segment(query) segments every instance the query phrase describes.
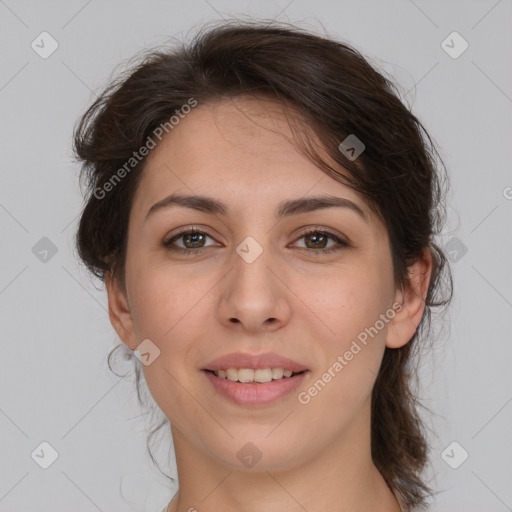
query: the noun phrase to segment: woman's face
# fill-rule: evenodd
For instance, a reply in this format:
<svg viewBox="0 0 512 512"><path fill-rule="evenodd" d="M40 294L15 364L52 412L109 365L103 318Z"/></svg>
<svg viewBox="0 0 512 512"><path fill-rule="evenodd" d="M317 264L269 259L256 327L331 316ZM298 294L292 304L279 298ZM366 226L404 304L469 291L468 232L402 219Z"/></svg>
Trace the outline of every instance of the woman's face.
<svg viewBox="0 0 512 512"><path fill-rule="evenodd" d="M395 288L387 230L355 192L326 175L296 150L288 123L278 106L265 100L239 99L195 107L151 152L132 206L128 235L125 297L111 281L108 286L111 320L124 342L133 350L145 339L143 371L152 396L171 422L177 451L186 448L216 464L242 469L282 469L301 464L336 446L350 453L369 445L370 397L386 345L394 347L407 343L409 332L392 330L400 315L395 307L403 298ZM264 383L230 381L207 370L246 368L261 372L229 372L230 378L268 380L274 367L274 378L284 374L278 368L305 372ZM320 202L307 202L312 196L337 201L337 205L319 208ZM200 196L209 200L184 199L179 202L165 201L169 197ZM200 234L179 235L194 227ZM217 365L213 361L225 355L229 359ZM249 359L239 359L231 354L245 354Z"/></svg>

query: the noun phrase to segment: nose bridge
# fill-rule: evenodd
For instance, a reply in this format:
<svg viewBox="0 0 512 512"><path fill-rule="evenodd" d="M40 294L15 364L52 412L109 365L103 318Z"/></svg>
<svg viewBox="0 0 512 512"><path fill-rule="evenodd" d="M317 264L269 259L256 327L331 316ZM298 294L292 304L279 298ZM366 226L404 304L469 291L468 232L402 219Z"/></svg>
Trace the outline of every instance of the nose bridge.
<svg viewBox="0 0 512 512"><path fill-rule="evenodd" d="M263 240L263 235L257 235L260 241L254 236L249 235L238 244L233 255L234 273L232 286L237 290L249 296L255 297L255 302L259 296L271 295L274 290L273 281L275 277L268 267L272 265L270 254L271 253L270 244L267 237Z"/></svg>
<svg viewBox="0 0 512 512"><path fill-rule="evenodd" d="M250 330L258 330L266 323L281 324L286 321L289 311L285 289L276 277L278 273L276 266L276 260L273 256L269 236L264 234L244 238L235 248L232 258L232 270L229 274L222 296L219 312L221 316L221 321L240 323Z"/></svg>

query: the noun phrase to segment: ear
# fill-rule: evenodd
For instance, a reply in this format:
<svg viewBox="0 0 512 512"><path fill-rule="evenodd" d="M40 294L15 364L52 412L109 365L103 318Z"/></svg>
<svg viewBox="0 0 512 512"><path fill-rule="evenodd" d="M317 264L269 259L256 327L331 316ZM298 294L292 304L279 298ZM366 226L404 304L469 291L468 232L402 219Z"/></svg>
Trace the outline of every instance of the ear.
<svg viewBox="0 0 512 512"><path fill-rule="evenodd" d="M402 304L402 306L388 324L388 328L386 340L386 346L390 348L398 348L404 346L412 337L416 331L422 317L425 306L425 301L430 282L432 269L432 255L429 248L425 248L421 256L413 264L408 267L409 283L405 286L404 290L397 290L395 297L395 304Z"/></svg>
<svg viewBox="0 0 512 512"><path fill-rule="evenodd" d="M113 277L110 271L105 274L105 281L108 297L108 308L110 321L122 342L132 350L136 350L137 345L134 326L126 295L120 288L117 282Z"/></svg>

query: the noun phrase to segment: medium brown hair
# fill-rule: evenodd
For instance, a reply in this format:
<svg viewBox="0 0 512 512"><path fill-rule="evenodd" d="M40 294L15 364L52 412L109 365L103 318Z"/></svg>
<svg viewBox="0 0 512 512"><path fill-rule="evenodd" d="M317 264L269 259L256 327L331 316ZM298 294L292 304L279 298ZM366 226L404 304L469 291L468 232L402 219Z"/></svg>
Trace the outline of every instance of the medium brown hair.
<svg viewBox="0 0 512 512"><path fill-rule="evenodd" d="M452 295L452 277L444 253L434 240L444 224L443 186L448 184L445 168L432 140L421 123L401 100L398 88L355 49L348 44L281 23L237 22L203 29L191 43L145 51L141 60L110 83L80 119L74 134L74 151L82 166L80 180L86 184L87 194L76 237L78 255L92 273L103 281L107 272L111 272L124 291L128 220L133 197L146 162L144 157L100 199L96 194L131 157L178 110L193 98L200 104L243 96L264 95L292 108L301 120L300 129L295 129L297 147L330 176L356 190L384 223L388 232L396 286L403 289L408 281L408 266L420 257L424 248L431 250L433 267L422 319L416 333L406 345L396 349L387 348L372 393L371 450L374 463L390 487L399 493L408 506L426 507L426 498L433 493L421 476L428 459L425 429L417 410L421 403L412 391L410 361L421 334L426 340L430 331L432 308L449 305ZM351 133L364 143L365 148L358 158L352 159L339 149L340 143ZM336 170L329 159L346 169L345 176ZM138 398L142 404L139 390L140 366L136 366ZM440 296L443 289L447 290L447 298Z"/></svg>

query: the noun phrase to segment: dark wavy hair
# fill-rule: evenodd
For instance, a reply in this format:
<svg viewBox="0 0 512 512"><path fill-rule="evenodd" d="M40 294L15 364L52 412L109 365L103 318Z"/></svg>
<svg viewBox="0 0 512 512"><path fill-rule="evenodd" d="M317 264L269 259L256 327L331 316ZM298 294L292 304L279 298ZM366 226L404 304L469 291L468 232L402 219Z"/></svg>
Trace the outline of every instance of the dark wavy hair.
<svg viewBox="0 0 512 512"><path fill-rule="evenodd" d="M415 334L408 343L397 349L387 348L372 392L371 449L373 461L389 486L399 494L408 506L425 507L427 498L434 493L421 476L429 457L425 427L417 408L424 407L413 391L412 379L418 375L411 367L413 352L422 339L429 340L432 308L449 305L453 291L452 275L444 253L433 238L440 233L445 221L444 193L448 186L446 169L432 140L421 123L400 98L400 89L355 49L348 44L283 23L234 21L203 28L190 43L180 43L146 50L136 56L137 61L111 81L78 121L73 136L75 159L81 163L80 184L86 186L85 200L76 237L78 256L93 275L104 281L107 272L111 273L124 291L127 232L131 203L147 159L143 158L112 187L107 185L122 167L174 113L193 98L200 104L237 97L264 96L278 101L285 107L292 107L291 125L297 147L331 177L351 187L361 195L386 226L390 241L395 284L402 289L408 283L408 266L418 258L425 247L431 251L433 267L422 319ZM339 149L340 142L353 133L365 144L365 151L353 160ZM140 364L136 364L137 395L142 406L140 390ZM341 175L328 160L346 168L347 175ZM149 440L166 420L150 433ZM96 191L108 189L102 198Z"/></svg>

